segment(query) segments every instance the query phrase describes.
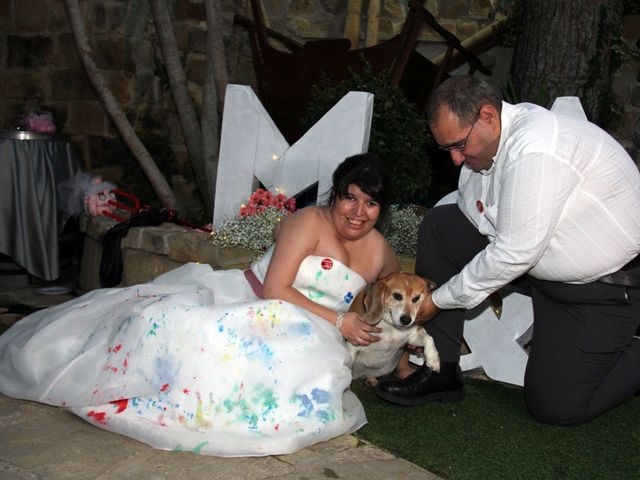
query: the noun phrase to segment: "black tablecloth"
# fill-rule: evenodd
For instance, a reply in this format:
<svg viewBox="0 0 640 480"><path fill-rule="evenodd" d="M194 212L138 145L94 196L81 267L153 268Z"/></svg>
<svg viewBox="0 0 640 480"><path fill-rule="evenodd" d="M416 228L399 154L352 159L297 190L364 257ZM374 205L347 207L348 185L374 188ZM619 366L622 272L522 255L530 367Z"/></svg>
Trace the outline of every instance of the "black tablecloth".
<svg viewBox="0 0 640 480"><path fill-rule="evenodd" d="M55 280L60 276L58 243L64 220L58 210L57 187L58 183L74 175L81 168L75 151L67 136L20 131L0 130L0 252L11 257L15 263L26 269L30 274L45 280Z"/></svg>

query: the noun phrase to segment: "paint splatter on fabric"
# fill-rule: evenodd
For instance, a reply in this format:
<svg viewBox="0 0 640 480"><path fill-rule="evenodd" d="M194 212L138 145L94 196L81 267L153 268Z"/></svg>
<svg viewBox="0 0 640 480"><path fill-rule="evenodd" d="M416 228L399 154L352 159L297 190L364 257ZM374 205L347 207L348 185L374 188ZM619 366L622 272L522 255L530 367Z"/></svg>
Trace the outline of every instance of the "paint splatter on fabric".
<svg viewBox="0 0 640 480"><path fill-rule="evenodd" d="M98 427L126 435L160 449L226 456L285 454L323 440L354 431L366 422L361 404L348 389L351 381L349 358L340 335L330 323L286 301L257 299L240 270L216 271L205 265L188 264L147 284L128 288L96 290L62 305L28 316L0 337L0 391L4 394L62 406ZM313 301L343 312L366 281L337 260L310 255L303 261L293 286Z"/></svg>

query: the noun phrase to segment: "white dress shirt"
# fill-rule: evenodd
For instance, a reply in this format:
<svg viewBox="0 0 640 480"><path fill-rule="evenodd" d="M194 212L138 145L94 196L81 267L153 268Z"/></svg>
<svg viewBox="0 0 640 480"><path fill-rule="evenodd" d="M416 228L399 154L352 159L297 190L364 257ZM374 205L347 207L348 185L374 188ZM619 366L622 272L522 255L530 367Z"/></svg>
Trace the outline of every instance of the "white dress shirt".
<svg viewBox="0 0 640 480"><path fill-rule="evenodd" d="M501 136L497 153L489 171L475 172L463 165L459 180L458 205L467 217L490 242L463 270L434 292L433 302L441 308L471 308L482 302L488 295L525 273L539 279L572 283L586 283L618 270L640 252L640 173L626 151L607 133L592 123L564 113L556 113L532 104L513 105L503 102L501 116Z"/></svg>

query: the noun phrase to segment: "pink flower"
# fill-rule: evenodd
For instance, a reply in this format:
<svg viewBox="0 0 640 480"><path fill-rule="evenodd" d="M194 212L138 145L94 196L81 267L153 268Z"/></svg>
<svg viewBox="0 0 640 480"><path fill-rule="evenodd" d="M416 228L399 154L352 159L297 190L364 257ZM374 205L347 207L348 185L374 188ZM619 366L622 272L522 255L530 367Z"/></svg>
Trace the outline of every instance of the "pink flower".
<svg viewBox="0 0 640 480"><path fill-rule="evenodd" d="M296 203L295 198L287 198L284 194L280 193L276 195L264 189L260 188L250 195L247 205L243 205L240 209L239 216L250 216L264 211L268 208L272 207L287 214L294 212L296 209L295 205Z"/></svg>
<svg viewBox="0 0 640 480"><path fill-rule="evenodd" d="M25 127L30 131L46 133L54 133L56 130L53 120L50 114L29 114L25 120Z"/></svg>

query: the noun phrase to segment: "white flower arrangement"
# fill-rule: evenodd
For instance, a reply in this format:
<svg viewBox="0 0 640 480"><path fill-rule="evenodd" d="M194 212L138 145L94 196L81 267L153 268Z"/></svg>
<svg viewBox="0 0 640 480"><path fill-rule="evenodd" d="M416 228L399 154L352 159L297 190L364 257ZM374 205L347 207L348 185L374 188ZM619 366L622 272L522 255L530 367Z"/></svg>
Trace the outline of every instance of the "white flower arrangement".
<svg viewBox="0 0 640 480"><path fill-rule="evenodd" d="M397 254L404 254L412 256L416 256L417 239L418 229L423 217L417 213L415 206L410 205L403 207L396 205L392 205L379 225L379 229Z"/></svg>
<svg viewBox="0 0 640 480"><path fill-rule="evenodd" d="M264 252L273 243L275 227L290 212L281 210L275 207L267 207L263 211L247 216L239 216L225 221L221 227L214 230L211 236L214 245L223 248L236 247L245 248L258 255Z"/></svg>

